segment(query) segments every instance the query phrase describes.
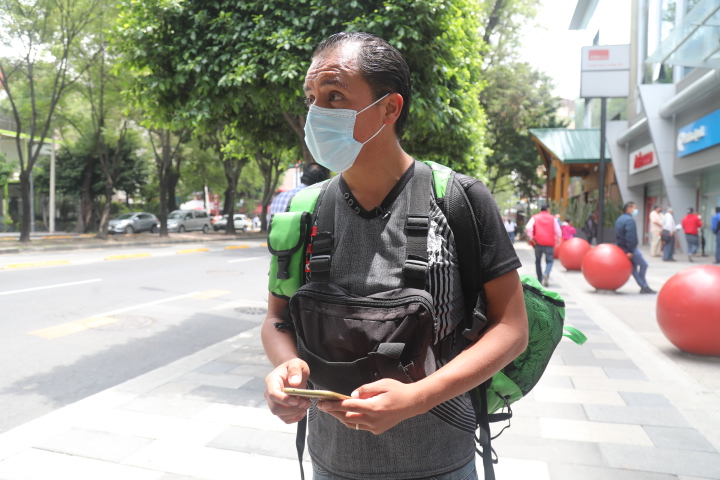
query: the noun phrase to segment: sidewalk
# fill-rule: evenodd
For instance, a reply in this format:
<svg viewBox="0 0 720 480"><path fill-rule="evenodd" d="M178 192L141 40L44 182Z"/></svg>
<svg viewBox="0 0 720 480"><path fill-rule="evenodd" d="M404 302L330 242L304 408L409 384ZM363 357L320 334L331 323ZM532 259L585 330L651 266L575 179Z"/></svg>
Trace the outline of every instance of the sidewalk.
<svg viewBox="0 0 720 480"><path fill-rule="evenodd" d="M512 425L493 445L501 460L495 468L498 480L530 479L535 480L683 480L720 479L720 359L692 356L678 352L661 336L654 319L655 295L640 295L632 278L617 294L596 294L578 272L566 272L558 261L550 278L551 287L561 292L567 300L567 323L581 329L590 338L583 347L563 340L539 385L524 399L515 404ZM259 340L260 319L257 326L235 337L40 418L0 435L0 479L5 480L91 480L156 480L299 479L294 443L296 426L287 426L272 416L263 401L264 377L270 370ZM650 257L649 284L657 290L673 274L692 265L681 261L670 264ZM533 253L527 245L515 244L524 266L521 273L534 273Z"/></svg>

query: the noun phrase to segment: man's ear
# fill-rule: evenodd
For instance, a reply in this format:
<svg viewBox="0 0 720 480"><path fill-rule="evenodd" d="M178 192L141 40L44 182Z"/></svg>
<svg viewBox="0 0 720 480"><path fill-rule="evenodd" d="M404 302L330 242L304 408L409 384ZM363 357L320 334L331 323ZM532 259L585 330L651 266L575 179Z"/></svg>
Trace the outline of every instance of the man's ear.
<svg viewBox="0 0 720 480"><path fill-rule="evenodd" d="M398 93L392 93L388 95L387 100L384 119L384 124L391 125L395 123L400 115L404 104L404 100L402 96Z"/></svg>

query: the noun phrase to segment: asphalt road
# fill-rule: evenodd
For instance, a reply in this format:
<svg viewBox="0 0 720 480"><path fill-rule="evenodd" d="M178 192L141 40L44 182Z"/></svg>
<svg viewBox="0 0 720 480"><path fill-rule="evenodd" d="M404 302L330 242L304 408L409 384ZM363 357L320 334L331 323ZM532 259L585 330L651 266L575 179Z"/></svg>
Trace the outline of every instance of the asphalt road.
<svg viewBox="0 0 720 480"><path fill-rule="evenodd" d="M0 433L91 395L186 356L255 326L263 320L266 309L269 253L261 240L200 244L9 255L0 256Z"/></svg>

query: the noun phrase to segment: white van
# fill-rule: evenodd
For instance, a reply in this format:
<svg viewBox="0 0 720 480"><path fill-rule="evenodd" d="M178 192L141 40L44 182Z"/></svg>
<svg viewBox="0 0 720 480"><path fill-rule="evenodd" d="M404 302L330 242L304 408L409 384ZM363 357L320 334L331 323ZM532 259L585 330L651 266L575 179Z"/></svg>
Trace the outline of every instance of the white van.
<svg viewBox="0 0 720 480"><path fill-rule="evenodd" d="M175 232L182 233L188 231L202 231L207 234L210 230L210 218L206 211L202 210L175 210L168 215L167 227L169 232Z"/></svg>

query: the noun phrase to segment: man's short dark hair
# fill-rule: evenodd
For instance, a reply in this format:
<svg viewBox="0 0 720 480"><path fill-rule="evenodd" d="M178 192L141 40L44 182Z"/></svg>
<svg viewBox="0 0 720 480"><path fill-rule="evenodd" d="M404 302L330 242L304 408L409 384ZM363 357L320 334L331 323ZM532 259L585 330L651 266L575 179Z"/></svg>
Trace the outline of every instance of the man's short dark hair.
<svg viewBox="0 0 720 480"><path fill-rule="evenodd" d="M329 37L320 43L316 48L312 56L313 59L342 45L355 44L359 46L357 57L360 73L371 88L375 101L388 93L398 93L403 97L404 103L400 114L395 123L395 131L398 138L402 136L409 111L411 102L411 83L410 70L401 53L380 37L365 32L340 32Z"/></svg>
<svg viewBox="0 0 720 480"><path fill-rule="evenodd" d="M630 201L623 206L623 213L627 212L630 207L635 207L637 203Z"/></svg>
<svg viewBox="0 0 720 480"><path fill-rule="evenodd" d="M329 177L329 170L321 165L314 163L309 163L305 165L301 179L301 183L310 186L325 180Z"/></svg>
<svg viewBox="0 0 720 480"><path fill-rule="evenodd" d="M659 208L662 208L661 205L655 205L653 208L653 210L655 210Z"/></svg>
<svg viewBox="0 0 720 480"><path fill-rule="evenodd" d="M549 205L547 204L543 204L540 206L540 210L543 211L547 211L549 209Z"/></svg>
<svg viewBox="0 0 720 480"><path fill-rule="evenodd" d="M715 212L718 213L720 213L720 206L716 206L715 208Z"/></svg>
<svg viewBox="0 0 720 480"><path fill-rule="evenodd" d="M687 212L688 214L692 214L694 212L694 208L690 207L688 207Z"/></svg>

